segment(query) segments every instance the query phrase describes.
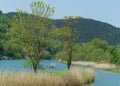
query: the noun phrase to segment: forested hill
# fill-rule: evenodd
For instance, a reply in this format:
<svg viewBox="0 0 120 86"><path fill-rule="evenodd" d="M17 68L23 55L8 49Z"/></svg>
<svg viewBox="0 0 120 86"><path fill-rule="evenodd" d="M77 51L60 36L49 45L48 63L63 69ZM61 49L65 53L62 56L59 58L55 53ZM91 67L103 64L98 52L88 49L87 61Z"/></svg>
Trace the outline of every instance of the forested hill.
<svg viewBox="0 0 120 86"><path fill-rule="evenodd" d="M106 23L99 21L98 21L91 19L80 18L78 22L79 23L75 25L74 28L76 28L77 31L76 32L78 37L77 38L77 42L81 42L81 43L90 41L94 38L97 37L102 39L108 41L109 44L114 45L119 45L120 43L120 28L118 28L107 23ZM56 19L58 20L53 20L56 26L59 27L64 27L63 20L61 19Z"/></svg>
<svg viewBox="0 0 120 86"><path fill-rule="evenodd" d="M107 23L101 22L102 21L98 21L91 19L81 18L79 19L77 24L75 24L74 28L76 29L77 39L76 41L81 43L85 43L92 40L92 39L96 37L106 40L109 44L114 45L119 45L120 43L120 36L119 38L120 34L120 28L118 28ZM52 20L55 25L55 26L60 28L65 26L63 21L65 20L61 19L55 19L57 20ZM17 13L13 12L9 12L11 13L6 13L5 15L10 18Z"/></svg>

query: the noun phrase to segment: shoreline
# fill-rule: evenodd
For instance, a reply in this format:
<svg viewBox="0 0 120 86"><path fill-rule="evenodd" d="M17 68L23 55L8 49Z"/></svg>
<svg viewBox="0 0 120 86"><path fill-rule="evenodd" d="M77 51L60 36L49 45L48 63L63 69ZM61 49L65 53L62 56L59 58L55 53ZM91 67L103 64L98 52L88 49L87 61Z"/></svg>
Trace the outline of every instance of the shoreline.
<svg viewBox="0 0 120 86"><path fill-rule="evenodd" d="M98 69L104 70L117 69L118 68L115 64L105 63L99 63L93 62L79 61L74 61L73 60L72 65L76 65L88 67L92 67Z"/></svg>

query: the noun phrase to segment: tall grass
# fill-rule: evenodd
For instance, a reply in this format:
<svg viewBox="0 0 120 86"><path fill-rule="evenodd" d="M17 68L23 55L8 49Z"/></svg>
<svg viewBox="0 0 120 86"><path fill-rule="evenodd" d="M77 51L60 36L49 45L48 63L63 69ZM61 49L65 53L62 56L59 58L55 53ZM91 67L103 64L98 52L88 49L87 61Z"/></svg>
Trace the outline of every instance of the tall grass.
<svg viewBox="0 0 120 86"><path fill-rule="evenodd" d="M36 73L38 74L24 72L18 73L0 73L0 86L85 86L85 84L91 83L93 82L95 78L94 73L92 70L88 69L83 71L76 69L70 69L72 70L60 71L54 72Z"/></svg>
<svg viewBox="0 0 120 86"><path fill-rule="evenodd" d="M91 67L99 69L105 69L103 70L114 69L118 67L114 64L106 63L101 63L89 62L79 61L75 61L77 62L72 62L73 65L78 65L82 66Z"/></svg>

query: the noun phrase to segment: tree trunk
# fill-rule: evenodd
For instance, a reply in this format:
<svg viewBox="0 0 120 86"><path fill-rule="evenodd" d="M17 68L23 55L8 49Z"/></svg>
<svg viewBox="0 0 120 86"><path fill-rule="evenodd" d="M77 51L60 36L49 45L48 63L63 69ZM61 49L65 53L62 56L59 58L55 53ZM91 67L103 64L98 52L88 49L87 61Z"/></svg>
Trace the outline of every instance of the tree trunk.
<svg viewBox="0 0 120 86"><path fill-rule="evenodd" d="M39 59L35 59L33 63L33 69L36 74L38 69L39 63Z"/></svg>
<svg viewBox="0 0 120 86"><path fill-rule="evenodd" d="M33 67L34 73L37 73L37 66L34 65Z"/></svg>
<svg viewBox="0 0 120 86"><path fill-rule="evenodd" d="M70 51L68 57L69 55L68 61L67 59L67 63L68 71L70 69L72 58L72 46L70 44Z"/></svg>

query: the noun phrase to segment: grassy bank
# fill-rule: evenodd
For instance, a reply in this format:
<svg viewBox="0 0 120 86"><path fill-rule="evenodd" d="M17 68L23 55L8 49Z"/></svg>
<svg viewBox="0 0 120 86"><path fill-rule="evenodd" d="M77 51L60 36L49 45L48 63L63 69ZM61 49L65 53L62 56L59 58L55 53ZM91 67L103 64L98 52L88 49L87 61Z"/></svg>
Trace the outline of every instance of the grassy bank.
<svg viewBox="0 0 120 86"><path fill-rule="evenodd" d="M0 73L0 86L86 86L84 85L89 84L93 82L95 78L93 70L89 69L87 69L83 71L76 69L72 69L70 70L60 71L52 72L48 72L36 73L38 74L24 72L18 73Z"/></svg>
<svg viewBox="0 0 120 86"><path fill-rule="evenodd" d="M106 71L111 71L112 72L119 73L120 75L120 68L115 68L111 69L106 69Z"/></svg>
<svg viewBox="0 0 120 86"><path fill-rule="evenodd" d="M72 62L73 65L77 65L81 66L90 67L103 70L108 71L115 72L116 73L120 73L120 66L117 66L113 64L105 63L100 63L90 62L76 61L77 62Z"/></svg>
<svg viewBox="0 0 120 86"><path fill-rule="evenodd" d="M76 62L72 62L73 65L78 65L82 66L91 67L98 69L106 70L109 69L113 69L117 68L117 66L113 64L105 63L101 63L91 62L77 61Z"/></svg>

